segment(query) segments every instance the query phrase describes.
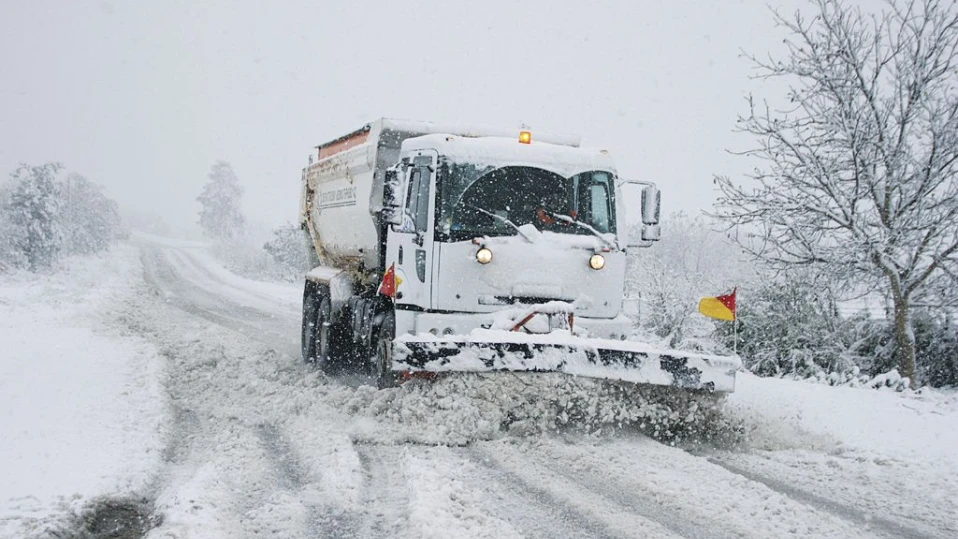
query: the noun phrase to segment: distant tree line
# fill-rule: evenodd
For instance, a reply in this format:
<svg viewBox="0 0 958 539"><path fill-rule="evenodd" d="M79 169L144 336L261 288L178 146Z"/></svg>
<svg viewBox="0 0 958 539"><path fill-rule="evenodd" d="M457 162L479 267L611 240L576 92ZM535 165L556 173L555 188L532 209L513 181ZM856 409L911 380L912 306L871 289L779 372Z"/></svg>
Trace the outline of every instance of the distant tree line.
<svg viewBox="0 0 958 539"><path fill-rule="evenodd" d="M95 253L107 249L119 238L125 235L116 202L107 197L101 187L76 173L62 174L63 166L57 162L34 166L23 164L11 173L9 180L0 186L0 271L19 269L39 271L52 267L64 256Z"/></svg>

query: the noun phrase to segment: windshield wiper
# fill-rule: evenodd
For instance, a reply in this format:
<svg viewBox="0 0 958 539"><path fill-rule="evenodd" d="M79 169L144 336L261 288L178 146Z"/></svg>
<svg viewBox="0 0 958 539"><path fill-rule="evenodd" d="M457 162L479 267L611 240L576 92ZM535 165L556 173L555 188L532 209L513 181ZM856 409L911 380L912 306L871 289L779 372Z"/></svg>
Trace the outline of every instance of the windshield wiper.
<svg viewBox="0 0 958 539"><path fill-rule="evenodd" d="M508 225L513 228L528 241L531 243L535 243L536 239L530 236L527 231L524 230L509 219L493 213L485 209L470 205L465 205L465 206L480 212Z"/></svg>
<svg viewBox="0 0 958 539"><path fill-rule="evenodd" d="M559 214L546 210L546 213L553 218L567 223L574 224L588 231L608 245L612 249L618 250L618 244L607 239L604 234L585 222L580 221L570 216Z"/></svg>

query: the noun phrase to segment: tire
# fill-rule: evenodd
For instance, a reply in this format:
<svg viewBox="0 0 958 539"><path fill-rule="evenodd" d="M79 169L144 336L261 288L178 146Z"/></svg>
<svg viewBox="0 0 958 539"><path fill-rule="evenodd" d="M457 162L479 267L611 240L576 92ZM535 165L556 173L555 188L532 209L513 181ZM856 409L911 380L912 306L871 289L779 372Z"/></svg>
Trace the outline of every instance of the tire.
<svg viewBox="0 0 958 539"><path fill-rule="evenodd" d="M323 295L322 290L326 287L320 287L320 292L318 296L317 303L315 330L315 341L314 356L319 367L324 370L329 370L333 362L333 358L331 308L331 303L328 293Z"/></svg>
<svg viewBox="0 0 958 539"><path fill-rule="evenodd" d="M302 317L301 349L304 362L309 363L315 362L314 350L315 346L316 299L316 285L310 281L306 281L304 290Z"/></svg>
<svg viewBox="0 0 958 539"><path fill-rule="evenodd" d="M322 370L329 370L333 363L333 346L332 340L333 334L330 297L327 286L309 282L306 286L304 297L302 339L303 358L308 363L316 363Z"/></svg>
<svg viewBox="0 0 958 539"><path fill-rule="evenodd" d="M395 314L389 310L384 316L377 328L371 354L372 370L375 375L378 389L394 388L399 385L398 374L390 369L392 358L392 344L395 337Z"/></svg>

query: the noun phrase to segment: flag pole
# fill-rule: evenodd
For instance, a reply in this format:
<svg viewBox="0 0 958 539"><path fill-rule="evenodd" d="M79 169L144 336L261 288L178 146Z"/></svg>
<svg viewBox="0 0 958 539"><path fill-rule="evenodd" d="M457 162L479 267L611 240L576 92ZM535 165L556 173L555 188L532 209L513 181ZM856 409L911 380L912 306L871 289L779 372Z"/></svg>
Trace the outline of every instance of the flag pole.
<svg viewBox="0 0 958 539"><path fill-rule="evenodd" d="M738 355L737 349L738 339L737 327L738 325L737 318L737 314L733 319L733 350L735 355Z"/></svg>

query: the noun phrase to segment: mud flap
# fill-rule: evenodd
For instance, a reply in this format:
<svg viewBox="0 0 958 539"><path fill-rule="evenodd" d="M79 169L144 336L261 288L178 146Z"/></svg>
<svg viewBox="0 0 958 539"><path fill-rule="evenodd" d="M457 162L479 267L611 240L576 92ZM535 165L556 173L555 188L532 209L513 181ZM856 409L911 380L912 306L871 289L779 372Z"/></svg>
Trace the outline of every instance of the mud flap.
<svg viewBox="0 0 958 539"><path fill-rule="evenodd" d="M572 375L725 393L734 391L735 373L742 363L737 356L721 356L671 350L657 350L644 343L571 337L567 334L557 339L554 335L520 335L515 333L488 331L496 335L471 335L466 337L443 339L428 335L404 335L394 342L393 370L412 372L485 372L508 371L561 372Z"/></svg>

